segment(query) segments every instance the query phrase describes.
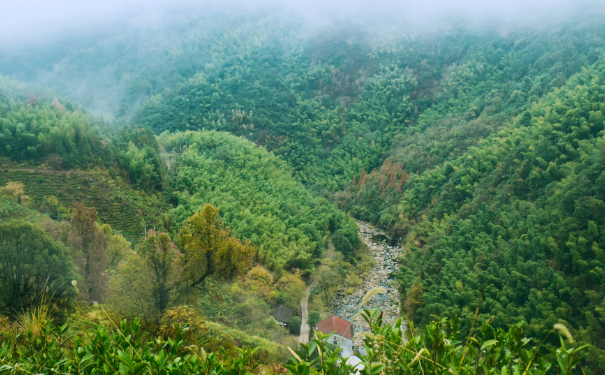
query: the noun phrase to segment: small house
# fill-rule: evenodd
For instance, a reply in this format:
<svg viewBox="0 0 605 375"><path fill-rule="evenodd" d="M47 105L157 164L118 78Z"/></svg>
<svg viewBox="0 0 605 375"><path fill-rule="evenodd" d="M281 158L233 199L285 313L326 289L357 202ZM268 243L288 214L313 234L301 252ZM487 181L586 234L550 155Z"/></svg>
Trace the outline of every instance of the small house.
<svg viewBox="0 0 605 375"><path fill-rule="evenodd" d="M292 317L295 310L291 307L286 306L282 305L279 305L273 315L276 320L280 325L285 326Z"/></svg>
<svg viewBox="0 0 605 375"><path fill-rule="evenodd" d="M352 341L353 335L353 328L350 322L337 316L332 316L319 322L316 329L324 334L333 334L328 338L328 342L336 345L342 349L341 356L344 357L349 357L353 355L353 345Z"/></svg>

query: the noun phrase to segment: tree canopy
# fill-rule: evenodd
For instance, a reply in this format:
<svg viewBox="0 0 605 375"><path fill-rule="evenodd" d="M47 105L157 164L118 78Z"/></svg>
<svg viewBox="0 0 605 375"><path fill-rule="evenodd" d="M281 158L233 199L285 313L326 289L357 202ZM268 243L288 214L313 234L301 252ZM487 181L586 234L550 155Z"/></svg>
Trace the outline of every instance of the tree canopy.
<svg viewBox="0 0 605 375"><path fill-rule="evenodd" d="M74 294L71 280L77 280L74 264L67 248L55 241L39 227L34 224L22 221L8 221L0 224L0 291L0 310L17 310L39 302L40 298L52 298L57 299Z"/></svg>
<svg viewBox="0 0 605 375"><path fill-rule="evenodd" d="M247 238L243 244L238 238L231 235L230 229L223 227L222 220L218 215L219 209L209 204L205 204L199 213L192 215L183 225L179 233L178 241L184 250L185 254L184 279L188 287L196 287L203 283L209 276L220 279L229 279L242 274L250 268L254 249Z"/></svg>

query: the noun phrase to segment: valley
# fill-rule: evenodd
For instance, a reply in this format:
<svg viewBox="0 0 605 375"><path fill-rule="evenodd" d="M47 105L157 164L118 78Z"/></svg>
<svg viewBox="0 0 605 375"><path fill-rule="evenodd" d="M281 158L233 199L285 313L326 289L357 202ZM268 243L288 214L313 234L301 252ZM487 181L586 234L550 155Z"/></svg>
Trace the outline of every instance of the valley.
<svg viewBox="0 0 605 375"><path fill-rule="evenodd" d="M0 374L97 374L330 375L445 374L601 375L605 366L605 20L605 5L561 0L560 6L511 3L509 15L466 7L454 0L451 13L410 19L420 4L405 11L394 2L384 8L349 4L330 9L296 0L285 8L275 5L177 2L120 8L109 0L97 23L55 25L59 31L33 37L47 26L38 22L22 33L1 18L21 5L17 1L0 11L0 27L13 28L10 41L0 35ZM47 13L63 18L69 15L47 7ZM31 15L23 9L19 24L26 24Z"/></svg>

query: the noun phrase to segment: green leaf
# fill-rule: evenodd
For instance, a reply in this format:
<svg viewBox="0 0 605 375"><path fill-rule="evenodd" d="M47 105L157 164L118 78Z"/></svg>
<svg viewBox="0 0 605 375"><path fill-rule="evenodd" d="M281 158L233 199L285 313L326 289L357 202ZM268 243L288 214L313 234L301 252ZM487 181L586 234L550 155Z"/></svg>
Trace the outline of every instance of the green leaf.
<svg viewBox="0 0 605 375"><path fill-rule="evenodd" d="M144 368L145 369L148 364L147 362L139 362L141 363L137 363L132 369L132 373L135 374L137 374L141 372Z"/></svg>
<svg viewBox="0 0 605 375"><path fill-rule="evenodd" d="M495 345L495 344L499 341L491 339L493 340L489 340L485 341L481 347L481 350L483 350L488 347Z"/></svg>
<svg viewBox="0 0 605 375"><path fill-rule="evenodd" d="M563 374L567 374L568 366L567 368L567 363L564 357L559 350L557 350L556 355L557 362L559 365L560 373Z"/></svg>

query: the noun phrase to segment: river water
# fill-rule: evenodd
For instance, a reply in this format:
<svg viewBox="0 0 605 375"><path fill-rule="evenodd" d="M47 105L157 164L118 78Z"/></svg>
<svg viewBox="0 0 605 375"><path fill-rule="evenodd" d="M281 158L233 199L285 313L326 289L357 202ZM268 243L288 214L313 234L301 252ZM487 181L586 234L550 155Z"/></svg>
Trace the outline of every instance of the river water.
<svg viewBox="0 0 605 375"><path fill-rule="evenodd" d="M333 305L333 309L336 315L352 322L355 334L369 331L369 327L360 315L356 319L352 318L361 310L360 305L366 293L376 287L384 287L388 293L375 295L362 307L367 309L380 308L383 312L383 322L392 324L400 316L399 309L399 295L397 282L393 277L398 268L397 259L404 251L403 247L396 244L381 230L373 227L369 223L358 221L361 238L370 249L376 261L375 265L362 276L363 283L354 293L347 295L344 290L340 291L336 297ZM362 337L359 337L354 344L358 345L361 343Z"/></svg>

